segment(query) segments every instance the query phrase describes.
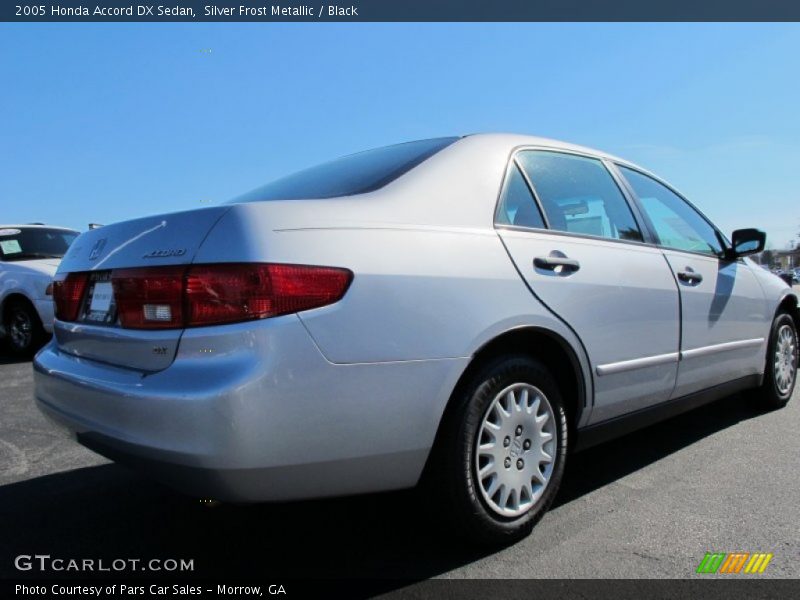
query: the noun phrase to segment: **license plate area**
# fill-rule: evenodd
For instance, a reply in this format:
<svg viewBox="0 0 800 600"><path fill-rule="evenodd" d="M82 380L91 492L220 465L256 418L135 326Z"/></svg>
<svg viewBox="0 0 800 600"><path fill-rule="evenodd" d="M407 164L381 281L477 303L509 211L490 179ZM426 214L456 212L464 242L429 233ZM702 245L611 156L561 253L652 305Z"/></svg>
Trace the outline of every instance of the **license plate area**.
<svg viewBox="0 0 800 600"><path fill-rule="evenodd" d="M90 275L89 284L80 319L81 321L98 325L113 325L117 319L117 311L113 291L110 271L93 273Z"/></svg>

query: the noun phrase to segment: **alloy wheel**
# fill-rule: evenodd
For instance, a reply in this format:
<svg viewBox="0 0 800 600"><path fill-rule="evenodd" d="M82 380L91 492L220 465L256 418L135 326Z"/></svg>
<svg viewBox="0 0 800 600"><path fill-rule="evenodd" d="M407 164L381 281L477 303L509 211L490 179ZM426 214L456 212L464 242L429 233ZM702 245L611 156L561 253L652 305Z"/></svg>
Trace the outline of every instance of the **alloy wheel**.
<svg viewBox="0 0 800 600"><path fill-rule="evenodd" d="M787 394L792 388L796 372L797 358L797 342L795 332L788 324L783 324L778 331L774 357L774 377L776 388L781 395Z"/></svg>

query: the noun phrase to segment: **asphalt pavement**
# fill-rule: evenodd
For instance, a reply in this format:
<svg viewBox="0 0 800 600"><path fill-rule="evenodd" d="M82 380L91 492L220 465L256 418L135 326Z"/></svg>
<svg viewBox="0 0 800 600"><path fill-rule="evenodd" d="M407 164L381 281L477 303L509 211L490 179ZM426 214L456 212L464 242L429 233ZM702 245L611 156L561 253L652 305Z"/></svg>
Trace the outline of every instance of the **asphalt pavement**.
<svg viewBox="0 0 800 600"><path fill-rule="evenodd" d="M526 540L496 552L472 549L452 537L440 524L443 507L428 506L425 495L414 491L278 505L208 507L97 456L61 434L36 410L32 398L31 362L15 362L0 354L0 557L0 577L25 576L14 569L13 558L20 554L44 553L64 557L150 557L192 558L198 575L271 574L282 577L465 578L691 578L706 552L769 552L775 555L762 577L800 578L800 392L784 410L759 414L740 396L734 396L571 457L562 489L554 506Z"/></svg>

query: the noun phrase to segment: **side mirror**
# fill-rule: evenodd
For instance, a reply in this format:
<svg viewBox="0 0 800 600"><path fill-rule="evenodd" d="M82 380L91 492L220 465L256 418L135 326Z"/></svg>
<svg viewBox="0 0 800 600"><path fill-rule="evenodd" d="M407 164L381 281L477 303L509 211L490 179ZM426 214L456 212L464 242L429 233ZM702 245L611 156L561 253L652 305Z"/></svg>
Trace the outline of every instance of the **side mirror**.
<svg viewBox="0 0 800 600"><path fill-rule="evenodd" d="M735 259L740 257L759 253L764 250L766 241L766 233L757 229L751 228L746 229L740 229L733 232L732 237L732 250L729 252L730 258Z"/></svg>

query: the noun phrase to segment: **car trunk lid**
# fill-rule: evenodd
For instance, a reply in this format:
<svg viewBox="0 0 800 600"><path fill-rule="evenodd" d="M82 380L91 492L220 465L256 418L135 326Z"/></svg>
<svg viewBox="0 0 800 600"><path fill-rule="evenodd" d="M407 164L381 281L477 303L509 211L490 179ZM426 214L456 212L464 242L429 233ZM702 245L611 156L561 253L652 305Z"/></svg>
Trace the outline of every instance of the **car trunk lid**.
<svg viewBox="0 0 800 600"><path fill-rule="evenodd" d="M116 302L111 287L111 274L122 269L174 266L176 274L182 265L189 265L209 232L230 207L221 206L137 219L106 226L86 232L75 241L63 259L56 275L56 280L81 279L81 287L76 291L75 318L65 321L57 319L54 326L55 341L63 352L121 367L151 372L167 368L173 361L183 329L177 328L158 330L124 328L120 325Z"/></svg>

